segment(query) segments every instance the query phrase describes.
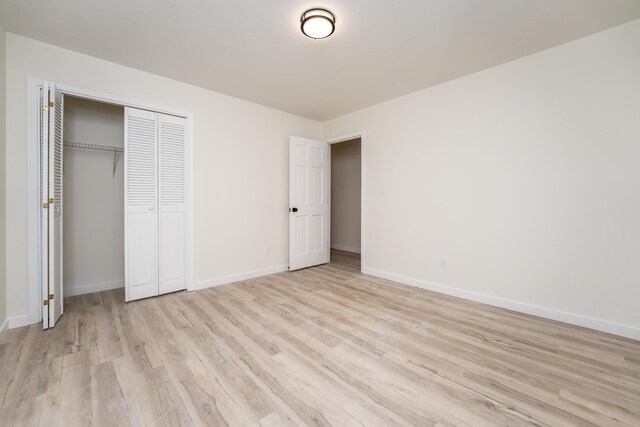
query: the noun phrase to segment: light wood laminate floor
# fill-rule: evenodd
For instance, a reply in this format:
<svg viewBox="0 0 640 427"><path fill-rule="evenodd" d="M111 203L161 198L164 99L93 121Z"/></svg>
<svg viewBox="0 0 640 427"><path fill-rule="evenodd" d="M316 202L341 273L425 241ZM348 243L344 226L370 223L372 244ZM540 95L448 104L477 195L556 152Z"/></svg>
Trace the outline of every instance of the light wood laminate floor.
<svg viewBox="0 0 640 427"><path fill-rule="evenodd" d="M359 274L357 256L334 251L332 264L292 273L288 272L190 293L183 292L126 304L121 290L68 298L64 316L54 330L42 331L38 325L8 331L0 345L0 425L118 426L133 425L273 426L292 425L376 426L381 425L508 425L597 426L640 425L640 342L634 341L434 293Z"/></svg>

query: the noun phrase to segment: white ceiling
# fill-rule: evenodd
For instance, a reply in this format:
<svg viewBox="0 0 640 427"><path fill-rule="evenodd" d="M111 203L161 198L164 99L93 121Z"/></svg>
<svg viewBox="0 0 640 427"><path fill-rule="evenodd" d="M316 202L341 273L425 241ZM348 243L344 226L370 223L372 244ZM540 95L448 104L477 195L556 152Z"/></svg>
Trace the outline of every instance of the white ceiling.
<svg viewBox="0 0 640 427"><path fill-rule="evenodd" d="M322 121L545 49L640 17L640 0L320 0L311 2L295 0L1 0L0 15L6 30L97 57L203 87L285 111ZM305 9L314 6L326 7L336 14L335 34L326 40L309 40L299 32L299 17Z"/></svg>

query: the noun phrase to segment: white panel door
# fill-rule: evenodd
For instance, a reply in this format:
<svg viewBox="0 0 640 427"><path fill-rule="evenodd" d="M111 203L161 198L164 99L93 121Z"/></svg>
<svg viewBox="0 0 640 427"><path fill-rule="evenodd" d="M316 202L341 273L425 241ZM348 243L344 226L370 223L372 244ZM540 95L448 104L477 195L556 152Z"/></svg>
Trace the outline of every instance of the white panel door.
<svg viewBox="0 0 640 427"><path fill-rule="evenodd" d="M327 143L298 137L290 136L289 163L289 180L290 184L289 195L290 203L289 207L290 243L289 269L293 271L299 269L329 262L330 214L330 180L329 147Z"/></svg>
<svg viewBox="0 0 640 427"><path fill-rule="evenodd" d="M125 112L125 276L125 297L127 301L158 295L158 249L157 190L157 113L126 107Z"/></svg>
<svg viewBox="0 0 640 427"><path fill-rule="evenodd" d="M186 119L169 115L159 114L159 176L160 190L159 219L160 224L159 247L160 262L159 293L162 294L186 289L185 260L185 196L186 192L185 165Z"/></svg>
<svg viewBox="0 0 640 427"><path fill-rule="evenodd" d="M49 318L48 327L53 327L64 311L63 278L63 174L63 125L64 95L56 89L55 84L49 84L48 125L48 140L49 144L48 155L48 267L48 285L49 293L46 297L48 301L48 310Z"/></svg>

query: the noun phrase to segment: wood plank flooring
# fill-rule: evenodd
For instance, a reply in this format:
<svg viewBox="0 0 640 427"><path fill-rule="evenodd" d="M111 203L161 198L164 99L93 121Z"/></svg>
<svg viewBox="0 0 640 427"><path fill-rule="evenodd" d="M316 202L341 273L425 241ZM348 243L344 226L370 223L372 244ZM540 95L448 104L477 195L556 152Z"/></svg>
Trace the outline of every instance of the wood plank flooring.
<svg viewBox="0 0 640 427"><path fill-rule="evenodd" d="M0 424L4 426L163 426L299 426L465 425L640 426L640 342L466 301L362 275L356 255L334 251L331 264L292 273L288 272L190 293L183 292L125 304L122 289L66 299L65 316L53 330L44 331L37 325L8 331L0 345Z"/></svg>

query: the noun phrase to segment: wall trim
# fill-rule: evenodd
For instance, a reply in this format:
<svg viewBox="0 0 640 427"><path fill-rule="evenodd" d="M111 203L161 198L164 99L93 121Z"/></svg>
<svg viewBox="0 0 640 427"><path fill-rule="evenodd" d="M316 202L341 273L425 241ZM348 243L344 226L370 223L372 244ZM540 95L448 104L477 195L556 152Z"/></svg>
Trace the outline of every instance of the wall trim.
<svg viewBox="0 0 640 427"><path fill-rule="evenodd" d="M335 243L331 243L331 248L343 251L360 254L362 250L358 247L356 247L345 245Z"/></svg>
<svg viewBox="0 0 640 427"><path fill-rule="evenodd" d="M28 208L27 219L28 223L27 232L28 245L27 252L28 271L27 302L29 324L36 323L42 320L42 300L41 251L41 204L40 185L40 158L41 152L40 142L41 138L40 131L40 91L43 85L43 81L32 77L27 77L27 155L28 159L27 188Z"/></svg>
<svg viewBox="0 0 640 427"><path fill-rule="evenodd" d="M87 284L64 288L64 296L69 297L99 292L120 288L124 288L125 284L124 280L119 280L117 281L103 282Z"/></svg>
<svg viewBox="0 0 640 427"><path fill-rule="evenodd" d="M534 305L451 287L432 282L407 277L369 268L364 268L362 273L407 285L489 305L519 312L565 323L583 327L640 341L640 329L630 326L595 318Z"/></svg>
<svg viewBox="0 0 640 427"><path fill-rule="evenodd" d="M8 327L8 329L12 329L25 326L36 323L38 322L30 322L28 313L23 315L11 317L7 319Z"/></svg>
<svg viewBox="0 0 640 427"><path fill-rule="evenodd" d="M7 318L2 325L1 327L0 325L0 341L1 343L2 339L6 333L9 328L9 319Z"/></svg>
<svg viewBox="0 0 640 427"><path fill-rule="evenodd" d="M283 265L237 274L225 276L219 278L196 282L196 289L198 290L221 285L237 282L268 275L288 271L290 265Z"/></svg>

